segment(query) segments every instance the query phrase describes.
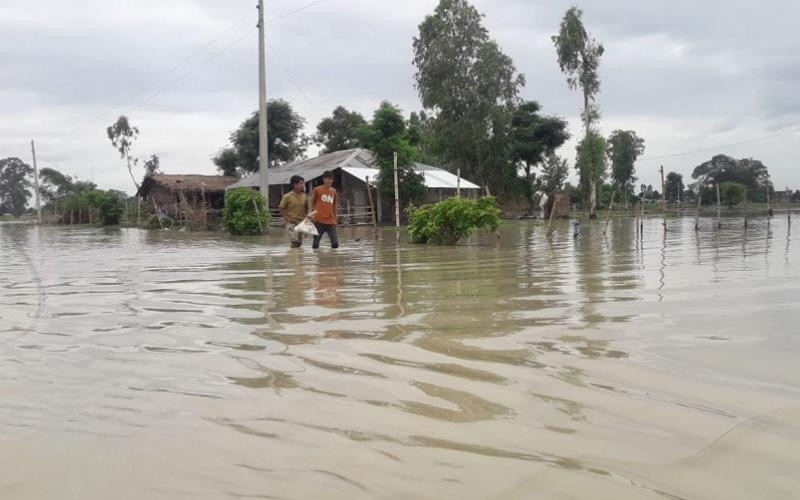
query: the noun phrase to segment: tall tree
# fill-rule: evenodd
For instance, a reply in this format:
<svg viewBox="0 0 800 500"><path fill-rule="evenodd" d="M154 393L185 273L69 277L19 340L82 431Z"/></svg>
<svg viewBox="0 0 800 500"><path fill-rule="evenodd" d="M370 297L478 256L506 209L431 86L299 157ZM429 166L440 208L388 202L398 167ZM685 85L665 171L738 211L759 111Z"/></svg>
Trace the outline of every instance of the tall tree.
<svg viewBox="0 0 800 500"><path fill-rule="evenodd" d="M580 141L576 148L577 152L576 167L578 169L580 178L590 189L589 195L590 217L596 217L596 195L598 182L603 180L607 174L607 162L606 158L607 150L607 145L605 139L596 130L590 130L588 134Z"/></svg>
<svg viewBox="0 0 800 500"><path fill-rule="evenodd" d="M600 116L594 101L600 89L600 82L598 72L600 59L604 52L604 48L586 32L582 19L582 11L576 7L572 7L565 14L561 23L559 33L551 37L556 49L557 57L560 69L566 75L569 88L573 90L580 88L582 92L584 104L583 116L585 140L592 134L592 123ZM589 190L589 209L590 217L596 217L596 181L587 178L583 180ZM594 139L586 143L598 145L599 141ZM601 165L594 165L593 170L599 169Z"/></svg>
<svg viewBox="0 0 800 500"><path fill-rule="evenodd" d="M308 146L309 138L302 133L305 120L293 110L292 105L283 99L269 101L267 105L269 167L274 167L297 160L302 158ZM232 145L221 150L212 159L217 168L228 176L234 173L241 175L258 172L259 140L259 118L257 110L240 125L238 129L232 132L229 138Z"/></svg>
<svg viewBox="0 0 800 500"><path fill-rule="evenodd" d="M356 129L366 124L366 120L360 113L353 111L349 111L342 106L338 106L333 111L331 116L320 121L316 128L316 133L313 137L314 142L319 145L323 146L322 153L328 153L336 151L355 148L360 145L358 139L355 134Z"/></svg>
<svg viewBox="0 0 800 500"><path fill-rule="evenodd" d="M569 88L573 90L580 88L583 94L584 102L583 118L586 136L590 133L592 119L596 117L595 98L600 89L600 82L598 74L600 59L604 52L604 48L586 32L582 19L582 10L572 6L566 13L562 20L559 33L551 38L555 45L560 68L567 77Z"/></svg>
<svg viewBox="0 0 800 500"><path fill-rule="evenodd" d="M728 156L720 154L715 156L711 159L697 166L693 171L692 178L704 180L708 190L715 184L720 184L724 182L735 182L745 185L748 191L748 198L760 202L765 201L767 192L775 191L767 168L760 160L750 158L737 160ZM703 199L712 199L711 193L704 192Z"/></svg>
<svg viewBox="0 0 800 500"><path fill-rule="evenodd" d="M643 139L637 136L635 132L631 130L614 130L608 139L608 155L611 162L611 176L617 187L622 189L626 209L628 205L627 189L631 186L634 178L635 166L635 162L644 152L645 148Z"/></svg>
<svg viewBox="0 0 800 500"><path fill-rule="evenodd" d="M135 186L138 192L139 186L133 172L133 167L138 163L138 159L131 157L131 148L133 143L139 135L139 130L131 125L127 116L121 115L116 122L109 126L106 131L107 135L115 149L120 153L120 157L126 161L128 171Z"/></svg>
<svg viewBox="0 0 800 500"><path fill-rule="evenodd" d="M16 216L23 215L27 206L27 201L31 194L31 186L30 176L33 175L33 168L20 159L15 157L11 157L0 160L0 213L8 212Z"/></svg>
<svg viewBox="0 0 800 500"><path fill-rule="evenodd" d="M160 160L157 155L153 154L149 159L144 160L143 165L145 169L145 175L150 176L154 175L160 171Z"/></svg>
<svg viewBox="0 0 800 500"><path fill-rule="evenodd" d="M680 201L685 187L683 181L683 176L676 172L672 171L667 174L665 181L665 195L667 200L671 202Z"/></svg>
<svg viewBox="0 0 800 500"><path fill-rule="evenodd" d="M512 158L515 163L522 163L525 174L529 210L533 209L533 183L535 175L531 170L543 162L546 155L552 154L570 138L567 121L557 117L539 115L541 107L537 101L527 101L520 104L513 113L511 124L512 148Z"/></svg>
<svg viewBox="0 0 800 500"><path fill-rule="evenodd" d="M399 192L401 205L406 205L419 201L424 195L426 191L423 174L417 173L413 166L418 156L418 150L410 144L406 122L400 109L385 100L374 113L371 122L358 128L356 132L359 142L375 154L377 163L380 171L378 179L378 187L385 196L393 200L394 186L394 153L398 153L398 168Z"/></svg>
<svg viewBox="0 0 800 500"><path fill-rule="evenodd" d="M464 175L472 177L485 186L496 186L504 181L500 176L513 172L513 165L508 155L509 139L501 135L509 133L508 116L517 100L519 90L525 83L524 77L518 74L512 61L490 37L482 22L482 15L466 0L440 0L433 14L426 17L419 27L419 34L413 41L416 86L424 108L432 112L434 143L451 168L460 167Z"/></svg>
<svg viewBox="0 0 800 500"><path fill-rule="evenodd" d="M547 193L551 195L561 190L563 184L568 177L569 169L567 160L559 157L557 154L552 153L547 156L542 168L542 178L543 186Z"/></svg>

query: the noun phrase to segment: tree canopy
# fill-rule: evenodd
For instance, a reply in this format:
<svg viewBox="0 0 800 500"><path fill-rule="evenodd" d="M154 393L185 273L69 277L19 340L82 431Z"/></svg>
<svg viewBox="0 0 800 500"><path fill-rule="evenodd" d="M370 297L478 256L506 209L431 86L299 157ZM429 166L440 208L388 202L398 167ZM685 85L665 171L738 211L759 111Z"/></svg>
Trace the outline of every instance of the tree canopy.
<svg viewBox="0 0 800 500"><path fill-rule="evenodd" d="M303 158L310 139L302 133L305 120L293 110L292 105L283 99L269 100L267 105L268 145L269 167L274 167ZM229 135L231 146L222 149L212 159L217 168L225 175L243 175L259 171L259 115L256 111Z"/></svg>
<svg viewBox="0 0 800 500"><path fill-rule="evenodd" d="M425 192L424 177L414 170L413 166L418 156L417 148L410 144L407 124L400 109L385 100L374 113L372 119L369 123L358 128L355 132L359 142L375 154L379 170L378 187L385 196L393 196L394 190L394 152L398 153L398 166L399 190L401 205L406 205L416 202L424 196Z"/></svg>
<svg viewBox="0 0 800 500"><path fill-rule="evenodd" d="M600 83L598 71L600 59L604 52L603 46L590 36L585 29L582 18L582 10L572 6L565 14L561 23L559 33L551 37L556 49L557 57L561 71L566 75L569 88L574 90L580 88L584 96L584 114L585 133L589 135L592 119L597 116L597 111L593 104L596 96L600 89Z"/></svg>
<svg viewBox="0 0 800 500"><path fill-rule="evenodd" d="M338 106L333 110L332 115L321 120L316 128L316 133L313 137L314 142L319 145L323 146L322 154L359 147L360 143L355 133L355 130L367 123L365 119L360 113L353 111L349 111L342 106Z"/></svg>
<svg viewBox="0 0 800 500"><path fill-rule="evenodd" d="M430 111L433 121L431 128L437 150L451 168L460 167L464 175L475 179L484 185L496 186L502 182L498 169L502 175L513 171L508 153L509 114L517 100L519 90L525 83L524 77L517 72L513 62L490 37L482 22L482 16L467 0L440 0L433 14L426 17L419 27L419 34L413 41L416 86L424 108Z"/></svg>
<svg viewBox="0 0 800 500"><path fill-rule="evenodd" d="M684 189L683 176L675 171L668 173L665 180L665 196L668 201L672 202L681 200Z"/></svg>
<svg viewBox="0 0 800 500"><path fill-rule="evenodd" d="M719 154L694 168L692 178L700 181L706 186L728 182L734 182L742 184L747 188L749 197L755 201L765 201L767 192L773 192L773 187L767 167L759 160L750 158L737 160L725 155Z"/></svg>
<svg viewBox="0 0 800 500"><path fill-rule="evenodd" d="M27 201L31 194L31 184L29 176L33 175L33 168L20 159L15 157L11 157L0 160L0 214L5 213L10 213L16 216L22 215L25 211L27 207Z"/></svg>
<svg viewBox="0 0 800 500"><path fill-rule="evenodd" d="M631 130L614 130L607 140L608 148L608 156L611 163L611 177L618 186L628 186L631 182L634 176L636 160L643 154L645 149L644 140L637 136L635 132Z"/></svg>

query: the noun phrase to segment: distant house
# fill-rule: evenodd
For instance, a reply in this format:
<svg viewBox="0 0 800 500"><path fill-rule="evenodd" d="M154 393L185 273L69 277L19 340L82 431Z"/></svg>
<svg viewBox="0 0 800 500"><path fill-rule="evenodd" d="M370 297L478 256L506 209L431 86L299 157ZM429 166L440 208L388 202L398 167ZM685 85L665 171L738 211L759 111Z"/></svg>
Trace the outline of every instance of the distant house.
<svg viewBox="0 0 800 500"><path fill-rule="evenodd" d="M143 199L146 207L149 212L168 216L179 222L206 222L217 218L224 205L224 198L226 187L238 181L237 177L202 175L178 175L157 174L150 176L146 176L136 195Z"/></svg>
<svg viewBox="0 0 800 500"><path fill-rule="evenodd" d="M376 197L372 204L377 205L377 212L391 218L391 200L381 200L380 195L374 188L379 172L373 153L364 149L349 149L326 154L313 158L269 169L270 203L271 208L276 208L282 196L290 190L289 181L292 175L301 175L306 181L308 191L322 183L322 173L328 170L333 172L335 179L335 185L340 193L340 211L346 218L349 213L355 217L369 210L369 203L367 189L367 179L372 187L372 195ZM423 174L428 191L426 202L431 203L456 195L459 185L459 180L457 176L445 170L416 162L414 169ZM479 196L480 188L473 183L461 178L460 183L461 196L473 198ZM259 190L260 176L256 174L242 179L226 188L249 187Z"/></svg>

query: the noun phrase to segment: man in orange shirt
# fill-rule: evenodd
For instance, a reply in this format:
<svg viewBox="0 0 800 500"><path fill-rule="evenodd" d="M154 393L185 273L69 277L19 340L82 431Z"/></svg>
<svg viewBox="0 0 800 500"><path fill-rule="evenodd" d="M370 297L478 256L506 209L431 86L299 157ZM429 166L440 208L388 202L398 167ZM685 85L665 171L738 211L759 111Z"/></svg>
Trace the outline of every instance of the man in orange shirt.
<svg viewBox="0 0 800 500"><path fill-rule="evenodd" d="M314 189L311 204L311 211L314 212L312 219L317 229L318 233L313 239L312 248L318 248L322 237L324 233L328 233L331 243L331 247L335 249L339 247L336 228L337 224L337 194L336 189L332 187L334 180L334 174L330 171L323 172L323 184Z"/></svg>

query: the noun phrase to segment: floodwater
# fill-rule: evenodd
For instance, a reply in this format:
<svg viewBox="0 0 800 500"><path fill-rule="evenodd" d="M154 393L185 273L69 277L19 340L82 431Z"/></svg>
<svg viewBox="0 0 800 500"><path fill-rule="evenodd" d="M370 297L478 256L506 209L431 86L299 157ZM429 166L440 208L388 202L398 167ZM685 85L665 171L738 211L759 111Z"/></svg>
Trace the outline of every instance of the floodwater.
<svg viewBox="0 0 800 500"><path fill-rule="evenodd" d="M391 229L375 242L368 228L341 230L342 249L289 251L282 231L266 238L231 238L223 235L112 229L0 225L0 497L4 499L298 499L321 498L788 499L800 496L800 242L784 218L751 220L746 232L740 219L726 219L719 231L710 218L696 234L692 218L671 220L665 237L660 218L647 220L640 242L632 220L613 220L605 237L601 222L586 224L576 239L565 221L551 240L536 222L508 222L497 236L484 234L452 249L397 243Z"/></svg>

